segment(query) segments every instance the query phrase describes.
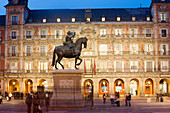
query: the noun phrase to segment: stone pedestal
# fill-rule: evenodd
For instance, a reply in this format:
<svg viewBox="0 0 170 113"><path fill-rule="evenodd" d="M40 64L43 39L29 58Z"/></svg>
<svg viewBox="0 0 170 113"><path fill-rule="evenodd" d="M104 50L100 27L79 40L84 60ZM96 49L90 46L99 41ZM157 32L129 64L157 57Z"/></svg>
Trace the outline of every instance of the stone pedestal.
<svg viewBox="0 0 170 113"><path fill-rule="evenodd" d="M53 95L51 99L50 106L53 107L82 107L84 106L83 101L82 93L81 88L81 80L82 72L79 70L56 70L52 72L53 76L53 84L54 82L53 91Z"/></svg>

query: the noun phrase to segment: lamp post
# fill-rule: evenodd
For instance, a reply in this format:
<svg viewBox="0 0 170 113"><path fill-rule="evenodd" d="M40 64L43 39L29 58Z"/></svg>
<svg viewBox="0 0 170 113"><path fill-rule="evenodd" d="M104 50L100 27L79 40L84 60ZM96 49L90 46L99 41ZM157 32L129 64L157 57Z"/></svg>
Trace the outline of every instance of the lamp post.
<svg viewBox="0 0 170 113"><path fill-rule="evenodd" d="M15 86L15 82L13 82L13 93L15 89L14 90Z"/></svg>
<svg viewBox="0 0 170 113"><path fill-rule="evenodd" d="M29 92L30 87L30 82L28 82L28 94L30 91Z"/></svg>

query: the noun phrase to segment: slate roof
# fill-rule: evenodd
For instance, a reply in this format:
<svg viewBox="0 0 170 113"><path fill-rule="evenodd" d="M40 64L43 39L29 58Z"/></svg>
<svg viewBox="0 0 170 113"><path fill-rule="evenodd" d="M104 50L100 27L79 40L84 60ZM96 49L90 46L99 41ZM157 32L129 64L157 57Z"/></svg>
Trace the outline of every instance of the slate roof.
<svg viewBox="0 0 170 113"><path fill-rule="evenodd" d="M152 3L170 3L170 0L164 0L166 1L158 0L152 0Z"/></svg>
<svg viewBox="0 0 170 113"><path fill-rule="evenodd" d="M6 16L4 15L0 15L0 27L2 26L6 26L5 25Z"/></svg>
<svg viewBox="0 0 170 113"><path fill-rule="evenodd" d="M152 19L151 12L150 8L107 8L103 9L91 9L91 15L92 13L91 22L101 22L101 17L105 17L106 19L106 23L108 20L108 22L112 21L116 21L116 17L119 16L121 17L121 21L132 21L132 16L134 16L136 17L136 21L146 21L146 17L149 16L151 17L151 21ZM57 22L57 18L60 18L61 20L61 22L71 22L71 19L74 18L76 19L76 22L85 22L86 20L85 16L86 14L86 9L51 9L47 10L30 10L29 14L29 18L27 20L33 19L31 23L41 23L44 18L48 19L46 23L52 23ZM28 20L27 22L29 22Z"/></svg>

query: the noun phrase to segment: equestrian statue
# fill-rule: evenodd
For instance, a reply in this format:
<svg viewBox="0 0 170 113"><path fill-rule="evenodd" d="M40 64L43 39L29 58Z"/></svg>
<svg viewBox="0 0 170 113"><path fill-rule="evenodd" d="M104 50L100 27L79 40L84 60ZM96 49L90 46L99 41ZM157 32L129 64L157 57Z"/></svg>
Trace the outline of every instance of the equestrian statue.
<svg viewBox="0 0 170 113"><path fill-rule="evenodd" d="M75 43L74 43L72 38L74 38L75 34L76 36L75 32L72 32L68 31L65 39L66 39L62 46L56 46L54 50L53 55L52 65L53 67L55 64L55 68L58 69L57 67L57 63L59 63L64 70L64 66L61 64L60 60L61 61L63 57L68 58L75 58L75 69L79 69L76 67L81 64L82 60L82 59L78 57L80 57L82 48L82 46L83 44L85 49L87 47L87 43L88 39L85 37L84 37L77 39ZM78 64L77 62L78 58L80 61ZM57 57L57 61L56 58L56 54L58 58ZM56 60L56 62L54 61Z"/></svg>

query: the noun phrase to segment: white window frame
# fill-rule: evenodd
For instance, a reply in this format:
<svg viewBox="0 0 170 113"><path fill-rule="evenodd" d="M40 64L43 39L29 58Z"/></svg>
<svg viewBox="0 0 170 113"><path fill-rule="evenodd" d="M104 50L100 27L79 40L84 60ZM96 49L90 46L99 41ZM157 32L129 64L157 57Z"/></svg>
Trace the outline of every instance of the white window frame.
<svg viewBox="0 0 170 113"><path fill-rule="evenodd" d="M146 28L145 31L145 38L151 38L152 36L152 29L150 28ZM148 34L150 35L148 37L147 33ZM150 33L147 32L149 31Z"/></svg>
<svg viewBox="0 0 170 113"><path fill-rule="evenodd" d="M30 46L30 56L32 56L33 47L29 45L26 45L25 48L25 56L29 56L27 55L28 51L27 52L28 48L27 50L28 46Z"/></svg>
<svg viewBox="0 0 170 113"><path fill-rule="evenodd" d="M46 39L47 37L47 33L48 31L44 29L40 30L40 34L39 32L40 35L41 40L42 39ZM41 31L45 31L45 35L44 32ZM41 37L44 36L46 37Z"/></svg>
<svg viewBox="0 0 170 113"><path fill-rule="evenodd" d="M32 30L26 30L25 33L25 39L30 40L32 38L33 32ZM30 35L27 35L27 32L31 32ZM27 38L27 36L30 36L30 38Z"/></svg>
<svg viewBox="0 0 170 113"><path fill-rule="evenodd" d="M39 48L40 55L43 54L46 56L47 54L47 46L45 45L41 45ZM45 47L45 50L43 49L44 52L41 51L42 47Z"/></svg>
<svg viewBox="0 0 170 113"><path fill-rule="evenodd" d="M138 66L140 65L138 63L140 62L136 61L130 61L130 72L138 72ZM131 69L132 66L136 66L137 68L137 69Z"/></svg>
<svg viewBox="0 0 170 113"><path fill-rule="evenodd" d="M11 24L14 25L16 24L13 24L13 17L16 16L17 18L16 25L19 24L19 16L17 15L11 15Z"/></svg>
<svg viewBox="0 0 170 113"><path fill-rule="evenodd" d="M164 52L163 49L163 45L166 45L166 55L170 54L169 53L169 48L168 44L160 44L160 53L162 56Z"/></svg>
<svg viewBox="0 0 170 113"><path fill-rule="evenodd" d="M138 54L139 52L138 53L139 44L133 43L131 44L130 45L130 54ZM132 49L135 48L135 50ZM134 47L133 48L133 46L134 46Z"/></svg>
<svg viewBox="0 0 170 113"><path fill-rule="evenodd" d="M102 55L108 55L108 45L106 44L99 44L99 54ZM105 48L107 50L102 50ZM104 48L104 46L105 46L105 47Z"/></svg>
<svg viewBox="0 0 170 113"><path fill-rule="evenodd" d="M48 72L48 62L38 62L38 71L41 72L41 70L44 71L47 73ZM42 66L43 66L43 67ZM42 67L42 68L41 68Z"/></svg>
<svg viewBox="0 0 170 113"><path fill-rule="evenodd" d="M114 54L117 55L122 55L123 53L123 45L120 43L115 43L114 46ZM119 51L117 47L120 47L120 49Z"/></svg>
<svg viewBox="0 0 170 113"><path fill-rule="evenodd" d="M151 61L147 60L149 61L144 61L145 67L145 72L147 72L147 62L152 62L152 72L154 72L154 61Z"/></svg>
<svg viewBox="0 0 170 113"><path fill-rule="evenodd" d="M25 62L25 66L24 64L25 69L25 73L28 73L29 70L31 74L33 67L33 62Z"/></svg>
<svg viewBox="0 0 170 113"><path fill-rule="evenodd" d="M145 43L147 44L144 44L144 49L145 55L153 55L153 44L149 43Z"/></svg>
<svg viewBox="0 0 170 113"><path fill-rule="evenodd" d="M137 38L138 33L138 29L136 28L131 28L130 30L129 28L130 38ZM134 30L134 34L132 36L132 30Z"/></svg>
<svg viewBox="0 0 170 113"><path fill-rule="evenodd" d="M10 56L14 56L12 54L16 54L15 56L17 56L17 50L18 50L17 46L16 45L12 45L11 47L10 45ZM13 53L13 51L12 47L15 47L15 52Z"/></svg>
<svg viewBox="0 0 170 113"><path fill-rule="evenodd" d="M118 37L122 37L122 28L116 28L115 31L115 36Z"/></svg>
<svg viewBox="0 0 170 113"><path fill-rule="evenodd" d="M100 31L100 36L106 36L107 32L107 29L105 28L101 28Z"/></svg>
<svg viewBox="0 0 170 113"><path fill-rule="evenodd" d="M100 62L99 67L99 72L107 72L108 70L108 62L104 60L102 60L98 61ZM94 64L93 63L93 65L94 65ZM93 68L94 68L94 67L93 66Z"/></svg>
<svg viewBox="0 0 170 113"><path fill-rule="evenodd" d="M57 39L62 39L63 34L63 30L56 29L55 31L54 29L54 38ZM58 38L57 36L58 33Z"/></svg>
<svg viewBox="0 0 170 113"><path fill-rule="evenodd" d="M10 62L10 72L15 73L17 73L18 69L18 62L14 62ZM13 64L14 63L15 66L12 66Z"/></svg>
<svg viewBox="0 0 170 113"><path fill-rule="evenodd" d="M167 38L168 36L168 29L166 28L161 28L160 31L160 37L163 38ZM162 37L162 30L166 30L166 37Z"/></svg>
<svg viewBox="0 0 170 113"><path fill-rule="evenodd" d="M159 12L159 22L167 22L167 12ZM162 19L162 14L165 14L165 17L163 18Z"/></svg>
<svg viewBox="0 0 170 113"><path fill-rule="evenodd" d="M119 66L115 65L118 63L116 62L120 62L122 66L121 68L121 72L124 72L124 61L114 61L114 72L118 72L117 67Z"/></svg>
<svg viewBox="0 0 170 113"><path fill-rule="evenodd" d="M161 61L161 71L164 72L168 72L169 70L169 61ZM167 66L167 70L166 70L162 67L165 66ZM166 65L164 65L164 64L165 64Z"/></svg>
<svg viewBox="0 0 170 113"><path fill-rule="evenodd" d="M10 32L11 40L17 40L18 38L18 31L17 30L13 30ZM16 32L16 39L12 39L13 32Z"/></svg>

